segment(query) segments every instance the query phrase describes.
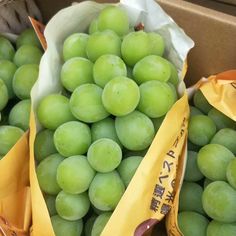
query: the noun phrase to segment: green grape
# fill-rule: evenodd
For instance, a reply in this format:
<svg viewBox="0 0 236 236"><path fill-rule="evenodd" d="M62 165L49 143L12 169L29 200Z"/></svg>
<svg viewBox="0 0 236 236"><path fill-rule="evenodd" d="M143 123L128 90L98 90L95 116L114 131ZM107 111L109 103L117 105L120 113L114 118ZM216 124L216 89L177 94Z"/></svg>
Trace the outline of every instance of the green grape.
<svg viewBox="0 0 236 236"><path fill-rule="evenodd" d="M140 96L139 88L137 84L132 80L127 77L123 76L117 76L106 84L102 94L102 100L103 104L107 111L113 115L118 116L123 116L128 114L135 110L139 102Z"/></svg>
<svg viewBox="0 0 236 236"><path fill-rule="evenodd" d="M236 158L234 158L234 159L230 161L227 167L226 171L226 175L228 183L234 188L236 189Z"/></svg>
<svg viewBox="0 0 236 236"><path fill-rule="evenodd" d="M155 80L162 82L167 82L169 79L171 74L171 70L170 63L165 59L159 56L154 55L150 55L145 57L136 63L133 70L133 73L135 81L139 84L141 84L148 81Z"/></svg>
<svg viewBox="0 0 236 236"><path fill-rule="evenodd" d="M122 196L125 191L125 187L119 175L116 171L111 171L113 172L105 173L97 173L94 178L89 188L89 198L91 202L97 209L105 211L114 210L116 207Z"/></svg>
<svg viewBox="0 0 236 236"><path fill-rule="evenodd" d="M85 156L78 155L76 156L72 156L67 158L61 162L57 169L57 181L59 185L65 192L73 194L77 194L85 192L89 187L89 186L95 175L95 171L91 168L87 159Z"/></svg>
<svg viewBox="0 0 236 236"><path fill-rule="evenodd" d="M0 126L0 155L6 155L10 150L16 143L21 137L24 133L25 132L21 129L17 127L6 125L2 125L4 126Z"/></svg>
<svg viewBox="0 0 236 236"><path fill-rule="evenodd" d="M203 174L206 177L212 180L226 180L226 170L228 165L231 160L235 158L233 153L229 150L223 146L218 144L208 144L200 149L197 159L197 163L200 170Z"/></svg>
<svg viewBox="0 0 236 236"><path fill-rule="evenodd" d="M148 147L151 143L154 137L155 133L154 126L150 118L149 118L144 114L138 111L135 111L123 117L116 117L115 124L117 135L123 146L130 150L135 151L139 151L144 149Z"/></svg>
<svg viewBox="0 0 236 236"><path fill-rule="evenodd" d="M80 57L87 58L86 49L87 42L89 38L89 35L84 33L75 33L66 38L65 42L64 40L63 49L63 57L64 61L66 61L72 58L76 57Z"/></svg>
<svg viewBox="0 0 236 236"><path fill-rule="evenodd" d="M0 79L0 110L1 112L6 105L7 105L8 101L8 91L7 87L2 79Z"/></svg>
<svg viewBox="0 0 236 236"><path fill-rule="evenodd" d="M153 32L149 33L148 32L148 36L150 41L151 47L151 51L153 55L163 56L165 49L165 43L163 38L160 34Z"/></svg>
<svg viewBox="0 0 236 236"><path fill-rule="evenodd" d="M148 116L152 118L156 118L164 116L170 109L175 102L176 100L176 95L172 89L167 83L158 81L148 81L140 85L140 99L139 104L137 109L142 112Z"/></svg>
<svg viewBox="0 0 236 236"><path fill-rule="evenodd" d="M66 157L72 156L75 155L80 155L86 153L91 143L91 133L90 129L88 125L78 121L72 121L65 123L58 127L55 132L54 135L54 143L56 148L60 154Z"/></svg>
<svg viewBox="0 0 236 236"><path fill-rule="evenodd" d="M31 90L34 84L38 78L39 68L39 66L35 64L26 64L28 65L23 65L16 70L12 83L13 90L17 97L21 99L29 99Z"/></svg>
<svg viewBox="0 0 236 236"><path fill-rule="evenodd" d="M14 96L14 94L12 86L12 82L15 72L17 69L16 65L10 61L4 60L0 60L0 77L3 81L7 87L8 91L8 94L9 98L13 98Z"/></svg>
<svg viewBox="0 0 236 236"><path fill-rule="evenodd" d="M204 115L200 110L193 106L190 106L190 115L191 117L195 115Z"/></svg>
<svg viewBox="0 0 236 236"><path fill-rule="evenodd" d="M122 42L121 47L121 51L122 57L126 64L129 66L133 67L138 61L147 56L151 54L151 48L150 39L147 33L142 31L138 31L136 32L131 32L125 36Z"/></svg>
<svg viewBox="0 0 236 236"><path fill-rule="evenodd" d="M87 193L75 194L70 194L63 191L62 191L57 195L56 200L56 209L58 213L59 216L66 220L72 221L81 219L88 213L90 206L89 198L88 197Z"/></svg>
<svg viewBox="0 0 236 236"><path fill-rule="evenodd" d="M236 235L236 223L222 223L214 220L210 222L207 228L207 236L232 236Z"/></svg>
<svg viewBox="0 0 236 236"><path fill-rule="evenodd" d="M105 109L102 103L102 89L98 86L94 84L84 84L75 89L70 99L70 108L74 116L78 119L85 122L90 123L96 122L101 120L109 116L109 114Z"/></svg>
<svg viewBox="0 0 236 236"><path fill-rule="evenodd" d="M54 130L62 124L69 121L75 120L70 110L69 103L69 99L66 97L62 95L58 94L50 94L43 98L40 102L37 109L37 115L40 123L46 128Z"/></svg>
<svg viewBox="0 0 236 236"><path fill-rule="evenodd" d="M79 86L83 84L92 83L93 83L93 63L87 59L86 58L78 57L68 59L62 67L61 74L61 80L62 84L65 88L71 92L72 92Z"/></svg>
<svg viewBox="0 0 236 236"><path fill-rule="evenodd" d="M48 156L57 152L56 148L54 144L53 135L54 137L54 132L50 130L46 129L42 130L38 133L37 133L34 144L34 154L37 161L40 161L44 159Z"/></svg>
<svg viewBox="0 0 236 236"><path fill-rule="evenodd" d="M153 118L151 119L153 123L155 130L155 132L157 132L161 126L163 121L164 121L165 117L165 115L157 118Z"/></svg>
<svg viewBox="0 0 236 236"><path fill-rule="evenodd" d="M193 211L202 214L204 214L204 210L203 210L201 198L202 198L203 188L199 185L197 183L189 182L183 182L183 184L181 188L179 199L179 211Z"/></svg>
<svg viewBox="0 0 236 236"><path fill-rule="evenodd" d="M175 66L170 62L169 63L171 71L171 73L170 77L168 81L174 85L175 87L179 84L180 78L179 80L178 72Z"/></svg>
<svg viewBox="0 0 236 236"><path fill-rule="evenodd" d="M91 146L89 147L87 155L89 164L93 167L93 169L99 172L104 173L112 171L118 167L121 161L122 157L122 152L120 146L114 141L110 139L104 138L98 140L91 144Z"/></svg>
<svg viewBox="0 0 236 236"><path fill-rule="evenodd" d="M110 218L112 214L113 213L104 213L100 215L96 218L96 219L93 225L92 232L91 231L91 236L100 236L102 232Z"/></svg>
<svg viewBox="0 0 236 236"><path fill-rule="evenodd" d="M94 215L92 216L86 221L84 229L85 236L91 236L92 232L92 229L95 221L97 217L98 216Z"/></svg>
<svg viewBox="0 0 236 236"><path fill-rule="evenodd" d="M236 122L231 119L225 115L221 112L214 108L212 108L208 113L208 115L215 123L218 130L221 129L226 128L230 128L234 129L236 124Z"/></svg>
<svg viewBox="0 0 236 236"><path fill-rule="evenodd" d="M18 127L25 131L29 128L29 123L31 107L31 102L28 98L27 100L23 100L17 103L11 110L9 116L9 123L10 125Z"/></svg>
<svg viewBox="0 0 236 236"><path fill-rule="evenodd" d="M91 125L91 130L92 140L93 142L99 139L103 138L107 138L111 139L120 145L121 148L122 146L122 144L120 142L116 133L115 126L115 121L110 117L108 117L100 121L96 122Z"/></svg>
<svg viewBox="0 0 236 236"><path fill-rule="evenodd" d="M207 186L203 192L202 199L203 207L208 216L212 218L214 220L219 221L223 223L234 223L236 220L236 191L227 183L223 181L216 181L211 183Z"/></svg>
<svg viewBox="0 0 236 236"><path fill-rule="evenodd" d="M194 106L203 112L203 113L208 114L208 113L212 108L212 107L207 100L201 91L202 90L197 90L194 95L193 100Z"/></svg>
<svg viewBox="0 0 236 236"><path fill-rule="evenodd" d="M227 148L236 155L236 131L232 129L226 128L219 130L214 136L211 141L211 143L221 144Z"/></svg>
<svg viewBox="0 0 236 236"><path fill-rule="evenodd" d="M129 21L127 13L122 9L116 6L107 6L101 11L98 17L98 23L97 23L99 31L103 31L107 29L113 30L115 32L120 36L122 36L128 33L129 29Z"/></svg>
<svg viewBox="0 0 236 236"><path fill-rule="evenodd" d="M127 75L127 71L126 66L122 59L119 57L115 55L105 54L107 55L103 55L97 59L94 65L93 70L93 74L95 83L101 87L104 88L107 83L112 79L117 76L125 76Z"/></svg>
<svg viewBox="0 0 236 236"><path fill-rule="evenodd" d="M52 225L54 230L55 236L81 236L82 234L83 227L83 223L82 219L75 221L69 221L64 219L57 215L53 216L51 218Z"/></svg>
<svg viewBox="0 0 236 236"><path fill-rule="evenodd" d="M94 33L99 31L98 28L98 19L96 18L93 20L92 20L89 26L89 27L88 31L90 35Z"/></svg>
<svg viewBox="0 0 236 236"><path fill-rule="evenodd" d="M207 116L203 115L196 115L192 117L190 117L188 136L189 140L194 144L199 146L203 146L209 143L213 136L215 135L216 131L216 126L212 119Z"/></svg>
<svg viewBox="0 0 236 236"><path fill-rule="evenodd" d="M30 45L23 45L16 51L13 62L19 67L25 64L39 64L42 56L43 55L42 51L38 48L34 46Z"/></svg>
<svg viewBox="0 0 236 236"><path fill-rule="evenodd" d="M187 160L185 173L184 180L189 181L193 181L195 182L200 180L204 177L202 173L200 171L197 164L197 152L193 151L188 151L187 154Z"/></svg>
<svg viewBox="0 0 236 236"><path fill-rule="evenodd" d="M143 158L144 157L138 156L130 156L123 160L122 161L120 165L119 165L117 169L126 187L128 186L135 173Z"/></svg>
<svg viewBox="0 0 236 236"><path fill-rule="evenodd" d="M193 151L198 152L201 147L197 145L194 144L188 140L188 145L187 143L188 149L189 150Z"/></svg>
<svg viewBox="0 0 236 236"><path fill-rule="evenodd" d="M204 186L204 190L210 183L214 182L213 181L207 178L205 178L203 186Z"/></svg>
<svg viewBox="0 0 236 236"><path fill-rule="evenodd" d="M36 169L36 171L40 188L45 192L45 193L54 195L55 194L59 193L61 189L57 182L56 176L57 172L57 169L60 163L63 161L64 157L63 157L57 153L56 153L47 157L39 163L39 164Z"/></svg>
<svg viewBox="0 0 236 236"><path fill-rule="evenodd" d="M35 29L30 28L25 30L24 30L17 39L16 41L16 45L17 49L24 45L30 45L35 46L41 49L41 44L34 30Z"/></svg>
<svg viewBox="0 0 236 236"><path fill-rule="evenodd" d="M206 236L206 232L207 228L209 222L207 218L195 212L187 211L185 212L180 212L178 215L178 224L179 228L184 236Z"/></svg>
<svg viewBox="0 0 236 236"><path fill-rule="evenodd" d="M47 207L48 211L50 216L56 215L57 213L55 205L56 196L50 195L45 195L45 197L44 197Z"/></svg>
<svg viewBox="0 0 236 236"><path fill-rule="evenodd" d="M121 54L120 50L121 44L121 40L118 35L114 32L110 30L106 30L101 32L96 32L91 35L90 36L87 43L86 52L89 59L93 62L94 62L101 56L105 54L110 54L120 56Z"/></svg>
<svg viewBox="0 0 236 236"><path fill-rule="evenodd" d="M0 37L0 60L12 60L14 56L15 52L14 48L11 43L10 41L5 38L1 36Z"/></svg>

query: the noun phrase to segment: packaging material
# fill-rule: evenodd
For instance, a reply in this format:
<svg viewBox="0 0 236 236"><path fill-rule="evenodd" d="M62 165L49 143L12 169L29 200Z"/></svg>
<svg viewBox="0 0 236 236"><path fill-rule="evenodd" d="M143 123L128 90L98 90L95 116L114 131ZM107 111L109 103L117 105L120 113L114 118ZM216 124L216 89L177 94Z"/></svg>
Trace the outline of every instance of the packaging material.
<svg viewBox="0 0 236 236"><path fill-rule="evenodd" d="M102 235L112 235L115 231L117 235L141 235L164 217L171 208L175 190L175 172L179 156L185 153L185 148L188 116L189 112L186 94L182 82L180 88L183 95L176 103L167 115L148 152L137 171L134 177L107 225ZM62 10L53 17L45 28L45 35L48 47L41 61L40 68L39 78L31 93L34 111L36 110L38 102L47 94L61 92L61 87L59 80L60 71L63 63L61 59L62 45L66 37L75 32L83 32L88 29L89 24L105 6L97 3L87 1ZM181 76L186 73L185 62L186 56L193 43L175 23L161 9L154 1L133 1L123 0L121 3L122 8L128 12L132 27L138 23L143 22L147 31L156 31L163 35L166 41L167 47L167 56L176 66ZM30 174L33 214L33 220L32 235L54 235L50 220L43 197L39 187L35 170L35 165L33 149L33 145L36 133L41 127L35 121L32 113L31 122L30 145ZM162 196L158 197L158 187L162 187ZM56 26L65 24L68 26L62 30Z"/></svg>
<svg viewBox="0 0 236 236"><path fill-rule="evenodd" d="M203 78L196 83L196 84L191 87L187 89L189 99L192 97L196 90L200 89L205 97L211 105L236 122L236 108L235 104L236 98L236 70L231 70L215 75L211 76L208 78ZM181 236L183 235L179 229L177 220L179 201L179 197L180 187L179 190L176 194L173 207L168 214L166 220L166 225L168 236ZM184 169L179 169L177 175L180 179L184 179Z"/></svg>

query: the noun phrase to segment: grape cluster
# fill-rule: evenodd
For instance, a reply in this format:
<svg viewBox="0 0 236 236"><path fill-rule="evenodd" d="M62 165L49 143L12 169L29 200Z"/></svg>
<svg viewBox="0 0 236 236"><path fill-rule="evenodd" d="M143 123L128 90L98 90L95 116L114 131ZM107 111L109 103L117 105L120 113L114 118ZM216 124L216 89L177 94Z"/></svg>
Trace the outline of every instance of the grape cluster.
<svg viewBox="0 0 236 236"><path fill-rule="evenodd" d="M180 194L178 221L179 227L184 236L231 236L236 235L236 143L236 122L232 120L228 117L210 105L200 90L194 94L193 101L194 106L190 106L189 137L186 169L183 183Z"/></svg>
<svg viewBox="0 0 236 236"><path fill-rule="evenodd" d="M165 50L165 44L162 36L154 32L134 31L130 25L128 16L124 10L117 6L108 6L101 11L98 17L91 22L88 30L89 34L76 32L65 39L62 49L62 56L64 63L61 68L60 81L63 86L62 94L51 94L44 97L40 102L37 108L37 117L43 128L37 135L35 142L35 157L38 162L37 173L40 186L45 195L54 230L57 236L77 236L82 234L95 236L100 235L105 226L129 184L152 141L165 116L177 99L176 87L179 81L177 70L173 64L163 57Z"/></svg>
<svg viewBox="0 0 236 236"><path fill-rule="evenodd" d="M0 159L5 156L12 147L29 127L29 120L31 103L30 100L30 93L31 89L38 77L39 68L39 64L42 54L40 43L33 29L27 29L16 39L16 45L13 45L9 40L2 36L0 36L0 113Z"/></svg>

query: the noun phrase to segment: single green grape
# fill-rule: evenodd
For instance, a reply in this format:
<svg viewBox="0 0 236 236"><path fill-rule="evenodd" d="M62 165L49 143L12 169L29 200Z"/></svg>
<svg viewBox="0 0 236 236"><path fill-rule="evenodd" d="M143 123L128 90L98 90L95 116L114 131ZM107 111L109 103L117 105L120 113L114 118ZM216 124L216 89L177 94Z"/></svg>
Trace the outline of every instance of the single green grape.
<svg viewBox="0 0 236 236"><path fill-rule="evenodd" d="M125 191L125 187L119 175L116 171L111 171L113 172L103 173L97 173L94 178L89 188L89 198L91 202L96 208L100 210L107 211L114 210L116 207L122 196Z"/></svg>
<svg viewBox="0 0 236 236"><path fill-rule="evenodd" d="M83 227L83 223L82 219L74 221L69 221L62 218L58 215L54 215L56 216L52 216L51 219L52 225L54 230L55 236L66 236L64 235L71 236L81 236L82 234Z"/></svg>
<svg viewBox="0 0 236 236"><path fill-rule="evenodd" d="M25 132L21 129L17 127L6 125L2 125L4 126L0 126L0 155L6 155L10 150L22 136L24 133Z"/></svg>
<svg viewBox="0 0 236 236"><path fill-rule="evenodd" d="M223 181L216 181L211 183L205 188L203 192L202 199L203 207L208 216L212 218L214 220L219 221L223 223L234 223L236 220L236 191L227 183Z"/></svg>
<svg viewBox="0 0 236 236"><path fill-rule="evenodd" d="M204 209L203 211L202 203L201 198L202 200L203 189L199 184L191 182L188 182L184 181L182 186L181 189L179 199L179 211L193 211L202 214L204 214Z"/></svg>
<svg viewBox="0 0 236 236"><path fill-rule="evenodd" d="M29 123L31 107L31 103L30 99L26 99L19 102L12 108L9 114L9 123L10 125L18 127L25 131L29 128Z"/></svg>
<svg viewBox="0 0 236 236"><path fill-rule="evenodd" d="M107 30L100 32L96 32L91 35L90 36L87 43L86 50L87 55L89 59L93 62L94 62L101 56L105 54L110 54L120 56L121 54L120 48L121 46L121 40L117 34L113 31L109 30Z"/></svg>
<svg viewBox="0 0 236 236"><path fill-rule="evenodd" d="M89 164L88 159L84 156L79 155L75 156L72 156L67 158L61 162L57 169L57 181L59 185L65 192L73 194L77 194L85 192L89 187L91 182L95 176L95 172Z"/></svg>
<svg viewBox="0 0 236 236"><path fill-rule="evenodd" d="M155 80L162 82L167 82L169 79L171 75L171 70L170 63L165 59L159 56L154 55L150 55L145 57L136 63L133 70L133 73L135 81L139 84L141 84L148 81Z"/></svg>
<svg viewBox="0 0 236 236"><path fill-rule="evenodd" d="M225 147L221 145L217 144L208 144L200 149L197 159L197 163L200 170L203 174L206 177L212 180L226 180L226 170L229 163L229 162L235 158L233 153Z"/></svg>
<svg viewBox="0 0 236 236"><path fill-rule="evenodd" d="M97 22L98 28L101 32L102 31L109 29L114 31L115 32L120 36L122 36L128 33L129 29L129 19L127 14L124 10L117 6L107 6L101 11L98 17L98 24Z"/></svg>
<svg viewBox="0 0 236 236"><path fill-rule="evenodd" d="M236 126L236 122L231 119L218 110L214 108L212 108L208 113L208 115L215 123L218 130L225 128L229 128L234 129Z"/></svg>
<svg viewBox="0 0 236 236"><path fill-rule="evenodd" d="M8 96L8 91L7 87L2 79L0 79L0 111L2 111L4 109L8 102L9 97Z"/></svg>
<svg viewBox="0 0 236 236"><path fill-rule="evenodd" d="M102 101L104 106L108 112L115 116L123 116L128 114L135 110L139 102L140 97L140 93L138 85L132 80L127 77L123 76L117 76L107 83L103 91L102 96Z"/></svg>
<svg viewBox="0 0 236 236"><path fill-rule="evenodd" d="M19 49L18 48L16 52L13 60L15 64L19 67L26 64L39 64L40 61L43 54L41 50L38 47L30 45L23 45Z"/></svg>
<svg viewBox="0 0 236 236"><path fill-rule="evenodd" d="M184 180L188 181L192 181L195 182L200 180L204 177L200 170L199 170L197 162L197 152L193 151L188 151L187 154L187 160L185 172Z"/></svg>
<svg viewBox="0 0 236 236"><path fill-rule="evenodd" d="M40 101L40 102L37 108L37 114L39 121L44 127L49 129L54 130L62 124L69 121L75 120L75 119L70 110L69 103L69 99L66 97L62 95L58 94L51 94L46 96Z"/></svg>
<svg viewBox="0 0 236 236"><path fill-rule="evenodd" d="M47 207L48 211L50 216L56 215L57 213L55 204L56 196L52 195L48 195L48 194L44 197Z"/></svg>
<svg viewBox="0 0 236 236"><path fill-rule="evenodd" d="M64 159L60 154L56 153L47 157L39 163L39 164L36 169L36 171L40 188L46 193L49 194L53 195L59 193L61 189L56 180L57 169L59 165Z"/></svg>
<svg viewBox="0 0 236 236"><path fill-rule="evenodd" d="M92 215L86 222L84 228L84 230L85 236L91 236L92 232L92 229L95 221L97 217L96 215Z"/></svg>
<svg viewBox="0 0 236 236"><path fill-rule="evenodd" d="M101 87L104 88L107 83L112 79L117 76L125 76L127 75L127 71L126 66L122 59L119 57L115 55L105 54L98 58L95 63L93 69L93 75L95 83Z"/></svg>
<svg viewBox="0 0 236 236"><path fill-rule="evenodd" d="M0 60L9 60L11 61L13 59L15 52L14 48L10 41L7 39L1 36L0 37Z"/></svg>
<svg viewBox="0 0 236 236"><path fill-rule="evenodd" d="M187 211L183 212L180 212L178 215L178 224L179 228L184 236L206 236L206 233L207 227L209 223L208 219L202 215L195 212Z"/></svg>
<svg viewBox="0 0 236 236"><path fill-rule="evenodd" d="M195 115L204 115L199 109L193 106L190 106L190 115L191 117Z"/></svg>
<svg viewBox="0 0 236 236"><path fill-rule="evenodd" d="M121 148L122 146L122 144L120 142L116 133L115 124L115 120L110 117L108 117L100 121L96 122L91 125L91 129L92 141L93 142L99 139L103 138L107 138L111 139L120 145Z"/></svg>
<svg viewBox="0 0 236 236"><path fill-rule="evenodd" d="M196 115L190 118L188 136L189 140L194 144L199 146L203 146L209 143L211 139L212 139L216 132L216 126L212 119L207 116L203 115Z"/></svg>
<svg viewBox="0 0 236 236"><path fill-rule="evenodd" d="M234 130L229 128L226 128L219 130L214 136L211 140L211 143L220 144L226 147L227 148L236 155L236 130Z"/></svg>
<svg viewBox="0 0 236 236"><path fill-rule="evenodd" d="M148 32L149 41L150 39L151 49L151 53L154 55L163 56L165 49L165 42L163 38L160 34L153 32L149 33Z"/></svg>
<svg viewBox="0 0 236 236"><path fill-rule="evenodd" d="M108 212L110 213L104 213L98 216L95 221L93 225L92 232L91 231L91 236L100 236L102 232L110 218L112 214L112 213Z"/></svg>
<svg viewBox="0 0 236 236"><path fill-rule="evenodd" d="M218 221L212 220L209 224L207 228L207 236L232 236L236 235L236 223L223 223Z"/></svg>
<svg viewBox="0 0 236 236"><path fill-rule="evenodd" d="M175 102L176 100L176 93L170 86L170 85L164 82L156 81L148 81L140 85L140 100L137 109L142 112L148 116L152 118L156 118L164 116L171 108Z"/></svg>
<svg viewBox="0 0 236 236"><path fill-rule="evenodd" d="M91 133L90 129L88 125L78 121L72 121L65 123L58 127L55 132L54 135L54 143L56 148L60 154L66 157L72 156L75 155L80 155L86 153L91 143Z"/></svg>
<svg viewBox="0 0 236 236"><path fill-rule="evenodd" d="M30 28L25 30L19 35L19 36L16 41L16 45L17 49L24 45L30 45L35 46L41 49L41 44L34 30L35 29Z"/></svg>
<svg viewBox="0 0 236 236"><path fill-rule="evenodd" d="M75 194L70 194L63 191L62 191L57 195L56 200L56 209L58 213L59 216L66 220L73 221L81 219L88 213L90 206L89 198L88 197L87 193Z"/></svg>
<svg viewBox="0 0 236 236"><path fill-rule="evenodd" d="M90 35L94 33L99 31L98 28L98 19L96 18L93 20L92 20L89 26L89 27L88 31Z"/></svg>
<svg viewBox="0 0 236 236"><path fill-rule="evenodd" d="M205 114L209 114L208 113L212 108L212 107L207 100L201 91L202 90L197 90L194 95L193 100L194 106L200 110Z"/></svg>
<svg viewBox="0 0 236 236"><path fill-rule="evenodd" d="M122 161L118 167L117 170L119 173L126 187L128 186L135 173L143 158L144 157L138 156L131 156L129 157L128 157L123 160Z"/></svg>
<svg viewBox="0 0 236 236"><path fill-rule="evenodd" d="M120 117L116 117L115 124L117 135L123 146L130 150L134 151L138 151L143 150L149 146L154 138L155 132L154 126L150 118L144 114L138 111L135 111L125 116Z"/></svg>
<svg viewBox="0 0 236 236"><path fill-rule="evenodd" d="M3 81L7 87L8 91L8 94L9 98L13 98L15 95L13 91L12 84L12 82L15 72L17 69L16 65L10 61L6 60L0 60L0 77Z"/></svg>
<svg viewBox="0 0 236 236"><path fill-rule="evenodd" d="M54 137L54 132L50 130L46 129L42 130L38 133L37 133L34 144L34 154L37 161L41 161L47 157L48 156L57 152L56 148L54 144L53 135Z"/></svg>
<svg viewBox="0 0 236 236"><path fill-rule="evenodd" d="M114 141L110 139L104 138L103 138L96 141L91 144L88 150L87 156L89 164L93 167L93 169L99 172L104 173L112 171L118 167L121 161L122 157L122 152L120 146Z"/></svg>
<svg viewBox="0 0 236 236"><path fill-rule="evenodd" d="M61 72L61 80L62 84L68 91L72 92L79 86L83 84L92 83L93 83L93 63L87 59L82 57L76 57L68 60L63 64Z"/></svg>
<svg viewBox="0 0 236 236"><path fill-rule="evenodd" d="M84 84L75 89L70 99L70 108L72 112L73 115L78 119L85 122L90 123L96 122L101 120L109 116L109 114L105 109L102 103L102 89L98 86L94 84Z"/></svg>
<svg viewBox="0 0 236 236"><path fill-rule="evenodd" d="M226 175L228 183L235 189L236 189L236 158L234 158L234 159L230 161L227 167L226 171Z"/></svg>
<svg viewBox="0 0 236 236"><path fill-rule="evenodd" d="M63 57L64 61L66 61L72 58L77 57L87 58L86 49L87 42L89 38L89 35L84 33L75 33L66 38L63 44Z"/></svg>
<svg viewBox="0 0 236 236"><path fill-rule="evenodd" d="M121 51L122 57L125 62L127 65L132 67L139 61L143 58L151 54L151 46L150 39L147 32L142 31L138 31L136 32L131 32L125 36L122 42L121 47Z"/></svg>

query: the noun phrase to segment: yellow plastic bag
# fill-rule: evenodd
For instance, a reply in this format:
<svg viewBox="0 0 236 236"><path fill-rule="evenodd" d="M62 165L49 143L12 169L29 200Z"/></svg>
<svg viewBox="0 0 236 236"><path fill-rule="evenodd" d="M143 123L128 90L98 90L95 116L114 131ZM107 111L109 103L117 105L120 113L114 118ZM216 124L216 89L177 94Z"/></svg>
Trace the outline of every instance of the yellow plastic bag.
<svg viewBox="0 0 236 236"><path fill-rule="evenodd" d="M182 83L181 97L168 113L154 140L124 195L118 205L103 232L101 236L123 236L142 235L147 231L155 224L163 219L172 206L175 193L175 187L179 181L176 177L176 173L175 168L178 163L178 159L183 156L181 152L185 152L185 148L189 111L187 95ZM48 47L41 61L40 67L39 78L32 91L32 99L34 110L35 111L41 98L51 93L57 93L61 91L61 86L59 82L59 77L62 64L61 57L61 46L66 37L75 32L83 32L88 26L91 20L97 16L99 12L105 5L92 2L84 2L65 9L55 15L46 27L45 32L45 36ZM183 78L185 72L184 63L188 52L193 45L192 40L188 38L178 26L167 16L156 2L148 0L137 0L132 2L127 0L123 0L120 4L129 13L133 26L143 20L146 22L146 26L148 30L161 32L168 43L167 56L176 66ZM32 112L30 124L30 177L32 200L33 223L32 228L31 235L38 236L53 236L54 234L49 215L42 193L39 186L35 170L34 151L34 142L36 134L41 128L36 118ZM68 26L62 30L55 26L65 24Z"/></svg>
<svg viewBox="0 0 236 236"><path fill-rule="evenodd" d="M203 78L200 80L193 86L188 89L188 93L190 96L198 89L200 89L205 97L211 105L229 117L236 122L236 70L231 70L215 75L211 76L208 78ZM177 219L179 200L179 194L181 186L180 185L175 198L174 206L171 210L167 216L166 221L166 227L168 232L168 236L184 236L181 232L178 227ZM182 168L177 170L178 174L177 175L179 179L183 179L184 173L184 168ZM180 167L185 165L185 161L179 163ZM181 158L181 160L186 160L185 158Z"/></svg>

